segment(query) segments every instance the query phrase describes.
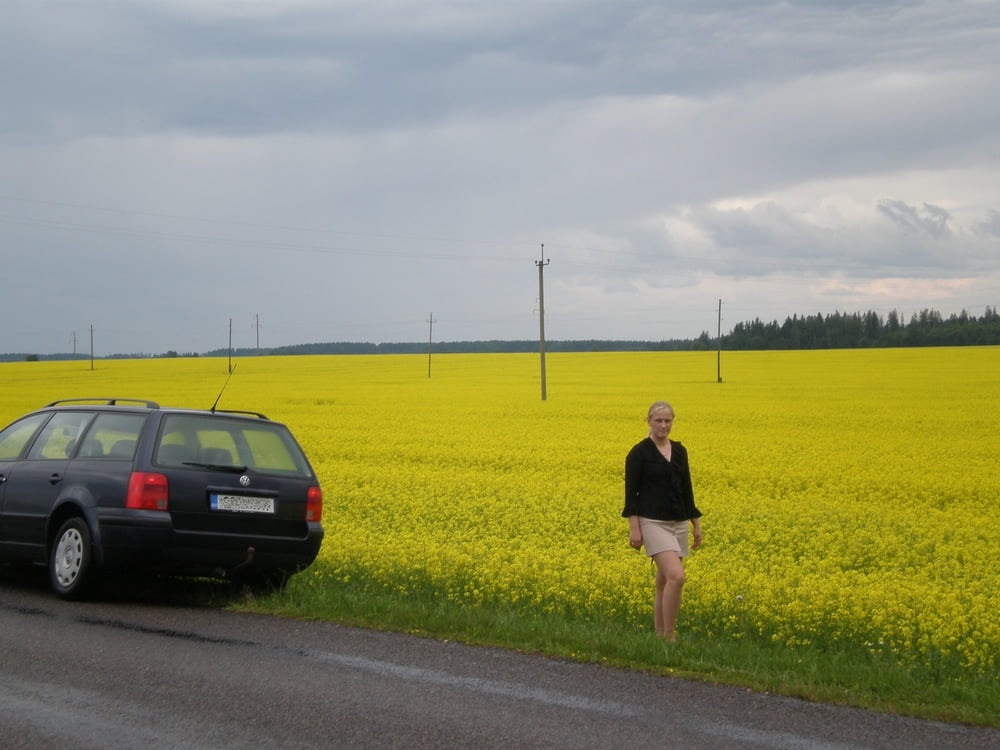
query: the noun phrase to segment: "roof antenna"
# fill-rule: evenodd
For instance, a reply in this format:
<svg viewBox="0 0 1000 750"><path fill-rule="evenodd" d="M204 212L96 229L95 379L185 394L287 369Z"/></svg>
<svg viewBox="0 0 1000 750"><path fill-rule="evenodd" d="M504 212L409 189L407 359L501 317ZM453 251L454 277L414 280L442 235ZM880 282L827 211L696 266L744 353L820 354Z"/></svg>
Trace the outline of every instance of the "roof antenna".
<svg viewBox="0 0 1000 750"><path fill-rule="evenodd" d="M222 396L224 391L227 386L232 375L236 368L235 364L230 371L223 386L213 404L210 410L213 414L215 412L218 403Z"/></svg>

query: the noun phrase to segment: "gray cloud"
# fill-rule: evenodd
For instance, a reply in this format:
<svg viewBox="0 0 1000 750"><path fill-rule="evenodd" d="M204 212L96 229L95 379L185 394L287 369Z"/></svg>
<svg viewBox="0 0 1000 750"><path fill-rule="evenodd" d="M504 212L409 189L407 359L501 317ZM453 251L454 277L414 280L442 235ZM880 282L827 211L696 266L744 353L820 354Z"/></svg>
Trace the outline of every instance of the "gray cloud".
<svg viewBox="0 0 1000 750"><path fill-rule="evenodd" d="M879 202L878 207L879 212L896 224L908 234L926 235L934 239L942 239L953 233L949 225L951 218L949 213L943 208L925 203L921 208L916 208L901 201L891 200L884 200Z"/></svg>
<svg viewBox="0 0 1000 750"><path fill-rule="evenodd" d="M977 234L983 235L990 237L1000 238L1000 210L990 210L986 219L976 224L974 228Z"/></svg>
<svg viewBox="0 0 1000 750"><path fill-rule="evenodd" d="M0 350L60 350L71 331L92 323L105 333L105 352L214 349L229 317L264 320L269 344L335 339L420 340L432 308L443 338L524 338L536 333L534 263L543 241L550 256L553 337L696 336L712 318L706 299L725 297L751 318L851 307L977 309L997 303L1000 196L1000 106L993 92L1000 68L1000 34L995 3L570 0L543 3L357 2L105 2L82 5L41 1L0 6L0 163L0 239L6 275L20 283L0 304L6 316L55 288L63 301L49 317L0 336ZM176 314L179 298L199 300Z"/></svg>

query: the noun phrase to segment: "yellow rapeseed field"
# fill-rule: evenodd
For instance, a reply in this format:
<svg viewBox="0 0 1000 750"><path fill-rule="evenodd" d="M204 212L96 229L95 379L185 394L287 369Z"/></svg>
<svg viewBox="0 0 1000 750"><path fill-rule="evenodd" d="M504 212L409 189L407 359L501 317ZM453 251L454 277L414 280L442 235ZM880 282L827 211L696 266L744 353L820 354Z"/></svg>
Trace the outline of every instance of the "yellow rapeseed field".
<svg viewBox="0 0 1000 750"><path fill-rule="evenodd" d="M722 353L723 384L716 382L716 352L548 354L548 399L542 402L537 355L434 355L431 378L426 356L342 356L242 358L219 406L259 410L290 425L311 458L324 486L326 539L319 561L293 584L312 587L358 586L365 590L439 596L474 607L503 602L541 612L616 620L652 631L650 564L627 545L627 524L621 517L623 460L628 448L644 436L646 406L661 397L673 402L677 418L672 436L688 446L706 542L688 561L689 576L680 623L681 637L767 641L791 647L852 645L906 663L984 674L996 670L1000 643L997 582L1000 577L1000 486L996 442L1000 409L1000 348ZM193 407L210 407L228 375L225 358L112 361L0 363L0 423L58 397L128 396Z"/></svg>

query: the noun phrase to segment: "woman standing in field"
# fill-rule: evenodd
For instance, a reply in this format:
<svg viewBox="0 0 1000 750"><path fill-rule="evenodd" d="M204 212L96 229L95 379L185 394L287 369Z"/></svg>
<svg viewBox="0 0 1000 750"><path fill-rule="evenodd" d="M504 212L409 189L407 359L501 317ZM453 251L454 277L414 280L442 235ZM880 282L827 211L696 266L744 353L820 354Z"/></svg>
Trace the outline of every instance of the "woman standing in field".
<svg viewBox="0 0 1000 750"><path fill-rule="evenodd" d="M630 450L625 461L625 507L621 515L629 520L629 543L636 550L645 545L646 555L654 561L656 567L654 613L655 628L658 636L672 642L676 640L676 627L685 575L682 558L689 554L688 523L692 528L692 549L698 548L702 540L700 518L702 514L695 505L687 452L682 444L668 439L675 417L673 408L666 401L657 401L650 406L647 417L649 435Z"/></svg>

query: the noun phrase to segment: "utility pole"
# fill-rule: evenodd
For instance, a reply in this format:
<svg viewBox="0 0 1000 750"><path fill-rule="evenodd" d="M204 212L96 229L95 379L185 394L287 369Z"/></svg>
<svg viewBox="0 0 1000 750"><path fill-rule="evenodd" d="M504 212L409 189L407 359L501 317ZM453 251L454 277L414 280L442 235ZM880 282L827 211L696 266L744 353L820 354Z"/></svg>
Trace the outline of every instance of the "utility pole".
<svg viewBox="0 0 1000 750"><path fill-rule="evenodd" d="M90 368L93 372L94 368L94 331L92 323L90 326Z"/></svg>
<svg viewBox="0 0 1000 750"><path fill-rule="evenodd" d="M233 369L232 364L232 317L229 320L229 333L228 356L228 373L231 374Z"/></svg>
<svg viewBox="0 0 1000 750"><path fill-rule="evenodd" d="M718 304L718 317L717 340L717 382L722 384L721 367L721 320L722 300L720 297Z"/></svg>
<svg viewBox="0 0 1000 750"><path fill-rule="evenodd" d="M541 245L541 259L535 262L538 269L539 297L539 310L540 332L539 336L540 348L541 380L541 400L545 401L547 396L546 389L545 344L544 317L544 295L543 272L544 267L549 264L549 260L544 258L544 242Z"/></svg>
<svg viewBox="0 0 1000 750"><path fill-rule="evenodd" d="M255 314L256 345L256 356L260 356L260 329L259 314Z"/></svg>
<svg viewBox="0 0 1000 750"><path fill-rule="evenodd" d="M431 313L429 319L428 359L428 365L427 376L429 380L431 376L431 359L432 353L433 331L433 313Z"/></svg>

